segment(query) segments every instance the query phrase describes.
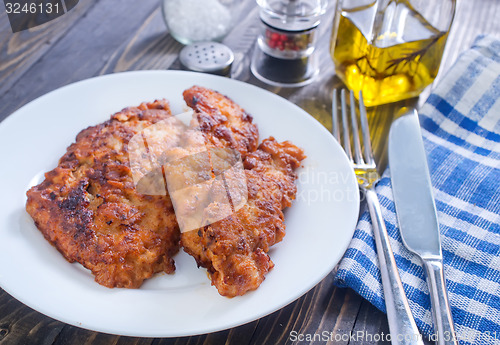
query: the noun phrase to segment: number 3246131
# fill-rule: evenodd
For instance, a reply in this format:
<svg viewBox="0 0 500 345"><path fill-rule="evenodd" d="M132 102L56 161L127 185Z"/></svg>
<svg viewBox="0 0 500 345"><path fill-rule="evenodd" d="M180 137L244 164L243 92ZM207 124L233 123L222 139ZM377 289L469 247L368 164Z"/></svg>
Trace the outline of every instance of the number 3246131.
<svg viewBox="0 0 500 345"><path fill-rule="evenodd" d="M32 3L29 4L25 3L24 4L13 2L14 3L7 2L5 3L6 9L6 14L22 14L20 13L29 14L36 14L34 13L46 14L59 13L61 9L58 3L54 4L50 3L38 3L40 4Z"/></svg>

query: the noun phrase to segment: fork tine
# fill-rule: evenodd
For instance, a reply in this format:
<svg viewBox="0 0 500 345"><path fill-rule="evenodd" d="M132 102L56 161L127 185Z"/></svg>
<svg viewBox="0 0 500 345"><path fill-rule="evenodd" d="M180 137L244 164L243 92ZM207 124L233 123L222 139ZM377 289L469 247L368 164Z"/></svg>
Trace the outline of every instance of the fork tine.
<svg viewBox="0 0 500 345"><path fill-rule="evenodd" d="M333 89L332 104L332 132L337 141L340 143L340 132L338 122L338 114L337 93L337 89Z"/></svg>
<svg viewBox="0 0 500 345"><path fill-rule="evenodd" d="M357 118L355 105L354 94L352 90L350 92L350 99L351 119L352 133L353 137L354 149L355 164L364 164L363 156L362 156L360 140L358 126L358 122Z"/></svg>
<svg viewBox="0 0 500 345"><path fill-rule="evenodd" d="M348 157L352 163L353 159L351 151L350 141L349 130L349 126L347 116L347 109L346 100L345 89L341 89L341 106L342 118L343 134L344 150Z"/></svg>
<svg viewBox="0 0 500 345"><path fill-rule="evenodd" d="M359 103L360 117L362 136L363 134L364 147L366 163L370 165L376 164L375 163L371 146L369 128L367 118L366 109L364 105L363 96L362 98L362 93L360 90L359 95Z"/></svg>

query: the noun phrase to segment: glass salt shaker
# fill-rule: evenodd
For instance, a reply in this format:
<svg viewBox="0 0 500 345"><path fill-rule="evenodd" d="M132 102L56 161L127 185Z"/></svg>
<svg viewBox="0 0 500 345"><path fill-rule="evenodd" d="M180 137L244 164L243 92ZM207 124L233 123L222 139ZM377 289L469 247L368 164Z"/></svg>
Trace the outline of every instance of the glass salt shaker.
<svg viewBox="0 0 500 345"><path fill-rule="evenodd" d="M259 79L271 85L280 86L301 86L310 83L319 72L315 54L314 55L318 24L328 5L328 0L256 0L260 7L261 31L258 38L251 65L252 73Z"/></svg>
<svg viewBox="0 0 500 345"><path fill-rule="evenodd" d="M227 35L234 25L235 20L235 16L240 0L161 0L163 17L171 35L178 41L186 45L198 42L211 41L220 41Z"/></svg>

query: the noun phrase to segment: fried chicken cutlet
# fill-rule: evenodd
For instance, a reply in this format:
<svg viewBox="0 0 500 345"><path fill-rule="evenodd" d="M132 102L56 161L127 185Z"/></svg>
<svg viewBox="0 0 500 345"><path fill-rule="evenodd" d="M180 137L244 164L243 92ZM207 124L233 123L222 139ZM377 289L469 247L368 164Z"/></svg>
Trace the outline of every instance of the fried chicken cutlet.
<svg viewBox="0 0 500 345"><path fill-rule="evenodd" d="M253 120L243 109L226 97L214 91L198 87L194 87L184 92L186 103L195 110L195 115L198 119L201 131L205 133L208 146L229 147L238 150L243 157L248 195L247 203L240 209L224 219L199 229L181 233L181 245L187 253L194 257L198 265L207 268L213 284L223 296L231 297L241 295L260 286L266 274L274 265L267 253L270 247L283 239L285 232L283 209L290 206L296 192L294 169L298 167L305 157L302 150L289 142L278 143L274 138L266 139L257 149L258 133L256 128L247 124Z"/></svg>
<svg viewBox="0 0 500 345"><path fill-rule="evenodd" d="M213 90L195 86L184 92L185 101L195 111L193 125L176 138L181 142L198 142L196 130L201 131L206 148L230 148L236 150L243 161L248 193L247 203L230 216L204 227L181 234L169 195L146 195L139 192L132 178L128 142L137 134L144 136L145 129L161 122L171 116L168 105L164 100L124 109L102 124L85 129L77 137L76 142L69 147L56 168L45 175L45 181L29 190L26 208L45 238L55 246L69 262L78 262L93 272L96 282L109 287L138 288L144 280L161 271L172 273L175 269L172 257L178 250L180 240L185 251L194 257L199 265L207 268L212 280L221 295L232 297L254 290L262 283L265 275L274 265L267 254L270 246L282 240L285 228L282 209L291 205L296 193L294 170L304 157L302 150L288 142L279 143L271 137L258 146L258 131L250 115L230 99ZM175 140L175 134L160 136L160 143L154 148L161 148L161 142ZM162 125L151 132L158 134L171 127ZM169 152L186 153L185 149L179 148Z"/></svg>
<svg viewBox="0 0 500 345"><path fill-rule="evenodd" d="M106 122L86 129L79 133L74 144L69 147L56 168L45 174L45 181L27 191L28 199L26 209L45 238L57 248L69 262L78 262L92 271L98 283L108 287L136 288L157 272L173 273L175 268L172 256L178 251L180 234L171 201L168 196L141 195L136 191L130 171L127 143L135 134L148 127L171 116L170 108L164 100L125 109L115 114Z"/></svg>
<svg viewBox="0 0 500 345"><path fill-rule="evenodd" d="M247 203L240 209L224 219L199 229L181 234L181 244L185 251L194 257L199 266L206 267L213 283L221 295L231 297L241 295L260 286L264 279L265 275L274 265L267 253L272 245L281 241L285 234L284 216L282 211L285 207L289 207L296 194L295 180L296 176L293 170L298 167L304 158L303 151L289 142L278 143L273 137L264 141L255 152L249 153L244 160L248 198Z"/></svg>
<svg viewBox="0 0 500 345"><path fill-rule="evenodd" d="M216 91L198 86L194 86L188 89L183 92L185 103L195 111L194 116L198 123L199 129L205 136L205 140L207 147L230 148L237 150L244 158L247 153L255 151L257 148L259 140L258 128L253 122L252 116L230 99Z"/></svg>

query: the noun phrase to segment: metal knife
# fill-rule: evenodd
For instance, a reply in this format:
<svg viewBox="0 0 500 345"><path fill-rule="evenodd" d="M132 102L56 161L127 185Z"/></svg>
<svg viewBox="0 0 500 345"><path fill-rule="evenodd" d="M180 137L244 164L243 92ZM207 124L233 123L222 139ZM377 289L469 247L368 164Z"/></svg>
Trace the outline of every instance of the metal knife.
<svg viewBox="0 0 500 345"><path fill-rule="evenodd" d="M425 269L430 293L433 319L438 345L457 345L451 312L448 299L444 276L442 256L436 208L432 192L432 187L417 112L413 111L396 120L391 126L388 146L389 162L394 200L402 239L407 248L419 256Z"/></svg>

